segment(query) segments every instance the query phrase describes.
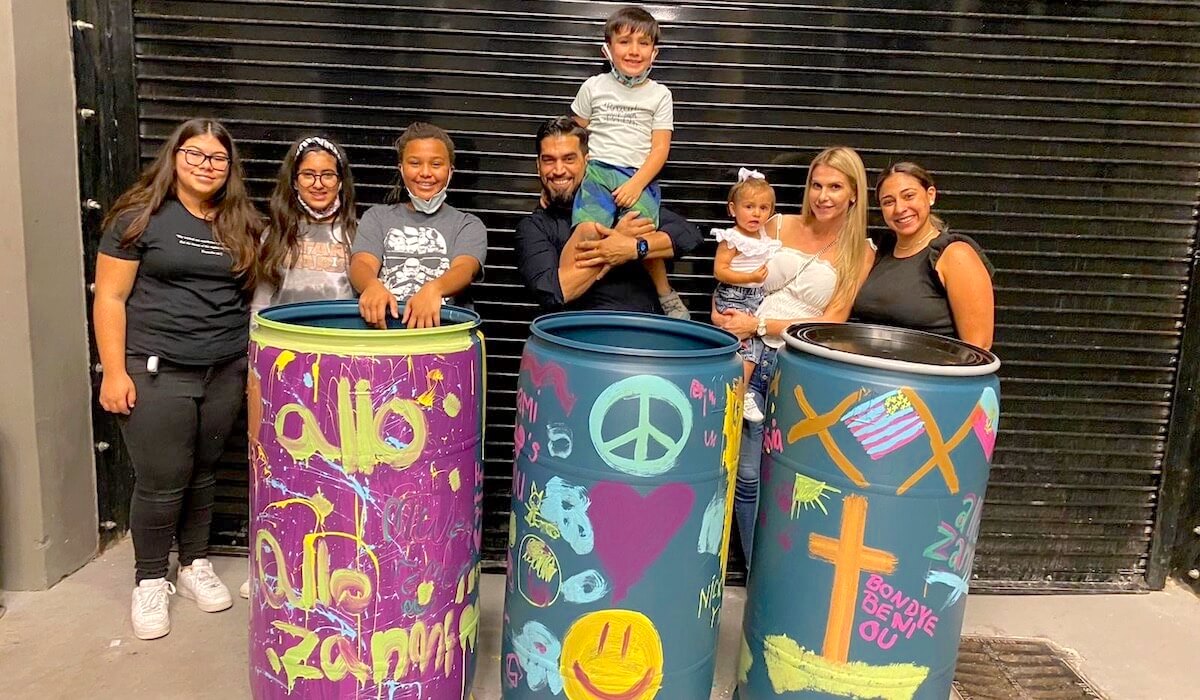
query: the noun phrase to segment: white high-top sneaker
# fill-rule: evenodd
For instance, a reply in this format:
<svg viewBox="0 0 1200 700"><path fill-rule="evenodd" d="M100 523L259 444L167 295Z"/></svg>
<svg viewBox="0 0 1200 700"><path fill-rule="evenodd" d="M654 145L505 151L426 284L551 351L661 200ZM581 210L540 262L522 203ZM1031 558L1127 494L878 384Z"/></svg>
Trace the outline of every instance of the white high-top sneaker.
<svg viewBox="0 0 1200 700"><path fill-rule="evenodd" d="M195 601L200 609L205 612L218 612L231 608L232 602L229 590L215 573L209 560L202 558L193 561L190 566L180 567L177 583L179 595Z"/></svg>
<svg viewBox="0 0 1200 700"><path fill-rule="evenodd" d="M744 409L743 413L746 420L752 423L761 423L766 419L761 409L758 405L755 394L749 391L745 394L744 401Z"/></svg>
<svg viewBox="0 0 1200 700"><path fill-rule="evenodd" d="M164 578L142 580L133 590L131 612L132 625L136 637L143 640L150 640L166 636L170 631L169 606L169 596L175 592L175 587Z"/></svg>

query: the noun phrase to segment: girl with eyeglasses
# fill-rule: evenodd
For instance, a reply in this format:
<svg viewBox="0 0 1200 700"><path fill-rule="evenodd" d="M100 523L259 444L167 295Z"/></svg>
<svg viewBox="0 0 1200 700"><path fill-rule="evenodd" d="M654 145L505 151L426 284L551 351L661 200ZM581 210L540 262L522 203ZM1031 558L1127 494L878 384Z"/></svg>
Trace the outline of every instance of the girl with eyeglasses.
<svg viewBox="0 0 1200 700"><path fill-rule="evenodd" d="M344 149L332 139L310 135L292 143L281 165L269 204L269 223L259 253L258 284L251 305L252 313L279 304L330 299L352 299L356 296L348 276L348 258L357 227L353 179ZM248 376L248 403L251 450L259 443L254 429L261 423L262 400L258 376ZM241 597L250 598L250 578L239 587Z"/></svg>
<svg viewBox="0 0 1200 700"><path fill-rule="evenodd" d="M134 186L120 196L106 217L96 265L94 328L103 371L98 401L104 409L116 414L136 474L130 516L136 564L131 616L136 637L151 640L170 632L168 600L176 590L208 613L230 608L232 597L207 558L215 489L215 468L242 405L246 381L250 290L254 290L261 218L248 197L235 144L224 126L210 119L194 119L177 126ZM175 585L166 580L172 541L178 541L180 571Z"/></svg>
<svg viewBox="0 0 1200 700"><path fill-rule="evenodd" d="M264 236L259 258L259 282L252 304L252 312L278 304L325 299L352 299L356 297L347 275L349 252L357 227L353 181L347 157L342 147L332 139L310 136L298 140L291 145L280 168L269 204L270 223Z"/></svg>

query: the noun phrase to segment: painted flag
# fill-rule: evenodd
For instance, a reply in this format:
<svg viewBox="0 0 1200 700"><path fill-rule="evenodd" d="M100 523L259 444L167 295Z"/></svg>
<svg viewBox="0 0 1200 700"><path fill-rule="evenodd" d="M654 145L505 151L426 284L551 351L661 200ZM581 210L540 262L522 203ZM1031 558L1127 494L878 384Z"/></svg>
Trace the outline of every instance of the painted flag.
<svg viewBox="0 0 1200 700"><path fill-rule="evenodd" d="M864 401L850 408L839 420L847 427L873 460L880 459L924 434L925 426L907 398L897 389L877 397Z"/></svg>
<svg viewBox="0 0 1200 700"><path fill-rule="evenodd" d="M972 414L972 428L980 443L988 460L991 460L998 431L999 409L997 396L991 387L985 387Z"/></svg>

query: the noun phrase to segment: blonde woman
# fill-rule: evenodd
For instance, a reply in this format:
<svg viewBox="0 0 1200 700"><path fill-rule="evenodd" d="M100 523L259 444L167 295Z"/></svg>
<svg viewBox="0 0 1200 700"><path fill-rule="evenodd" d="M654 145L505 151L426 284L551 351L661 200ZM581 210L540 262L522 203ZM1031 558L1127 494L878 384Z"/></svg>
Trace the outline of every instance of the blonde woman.
<svg viewBox="0 0 1200 700"><path fill-rule="evenodd" d="M758 335L767 347L749 388L761 399L775 365L775 353L783 344L782 333L793 323L808 321L844 322L848 319L857 292L871 269L874 258L867 236L868 189L865 168L858 154L847 146L829 148L814 157L809 169L801 214L797 215L778 215L768 222L768 229L783 245L769 263L764 289L767 293L755 315L735 310L713 311L713 323L743 339ZM762 424L749 424L743 437L734 506L746 558L749 562L757 507Z"/></svg>

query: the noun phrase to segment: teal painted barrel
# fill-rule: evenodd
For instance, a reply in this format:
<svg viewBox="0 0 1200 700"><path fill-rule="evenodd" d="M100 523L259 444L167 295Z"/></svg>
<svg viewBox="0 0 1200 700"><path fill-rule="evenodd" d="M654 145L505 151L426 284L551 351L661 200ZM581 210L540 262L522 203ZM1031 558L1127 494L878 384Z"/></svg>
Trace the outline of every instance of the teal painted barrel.
<svg viewBox="0 0 1200 700"><path fill-rule="evenodd" d="M261 311L251 332L248 420L250 447L251 577L249 651L251 696L258 700L290 698L371 698L416 697L465 700L470 694L478 638L482 481L483 342L478 315L461 308L443 307L439 328L405 329L393 320L389 330L367 329L354 300L298 303Z"/></svg>
<svg viewBox="0 0 1200 700"><path fill-rule="evenodd" d="M759 516L747 593L737 695L742 700L818 698L860 698L946 700L950 692L992 452L998 428L998 359L992 354L956 340L920 332L857 324L800 324L789 329L769 391Z"/></svg>
<svg viewBox="0 0 1200 700"><path fill-rule="evenodd" d="M577 312L547 315L535 321L523 355L519 377L501 681L504 699L565 697L569 700L708 698L712 684L741 422L738 385L743 374L735 337L710 326L653 315L606 312Z"/></svg>

